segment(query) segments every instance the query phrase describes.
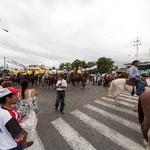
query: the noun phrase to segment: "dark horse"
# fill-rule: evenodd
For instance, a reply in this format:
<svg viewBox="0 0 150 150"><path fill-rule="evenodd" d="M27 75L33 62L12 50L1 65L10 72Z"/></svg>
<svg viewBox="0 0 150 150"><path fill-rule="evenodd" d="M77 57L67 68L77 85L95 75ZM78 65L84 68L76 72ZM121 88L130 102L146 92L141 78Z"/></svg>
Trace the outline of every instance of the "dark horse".
<svg viewBox="0 0 150 150"><path fill-rule="evenodd" d="M144 140L144 145L146 146L147 150L150 150L150 146L148 138L148 132L150 128L150 88L147 87L141 96L140 96L138 104L138 110L139 122L141 126L142 131Z"/></svg>
<svg viewBox="0 0 150 150"><path fill-rule="evenodd" d="M71 72L69 76L69 82L71 82L75 88L75 85L80 83L81 82L84 90L85 87L85 85L87 78L87 72L82 73L84 74L79 74L72 72Z"/></svg>

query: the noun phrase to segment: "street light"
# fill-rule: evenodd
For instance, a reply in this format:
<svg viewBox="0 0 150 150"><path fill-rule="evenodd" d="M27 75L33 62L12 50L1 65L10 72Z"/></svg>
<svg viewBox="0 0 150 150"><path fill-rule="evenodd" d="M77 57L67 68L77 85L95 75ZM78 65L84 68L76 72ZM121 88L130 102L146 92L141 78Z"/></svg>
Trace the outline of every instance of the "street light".
<svg viewBox="0 0 150 150"><path fill-rule="evenodd" d="M9 31L1 27L0 28L1 29L6 32L7 32Z"/></svg>
<svg viewBox="0 0 150 150"><path fill-rule="evenodd" d="M6 32L8 32L8 30L1 27L0 28L1 29ZM1 22L1 17L0 20Z"/></svg>

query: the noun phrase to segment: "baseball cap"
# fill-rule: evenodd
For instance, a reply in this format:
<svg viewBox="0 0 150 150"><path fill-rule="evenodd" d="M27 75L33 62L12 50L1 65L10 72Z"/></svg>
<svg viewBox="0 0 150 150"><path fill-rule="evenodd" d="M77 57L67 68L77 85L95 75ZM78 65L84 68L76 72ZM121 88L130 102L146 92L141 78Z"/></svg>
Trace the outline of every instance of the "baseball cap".
<svg viewBox="0 0 150 150"><path fill-rule="evenodd" d="M4 88L0 89L0 98L1 98L7 95L12 93L13 94L18 94L20 91L20 89L17 89L13 87L7 87L9 88Z"/></svg>

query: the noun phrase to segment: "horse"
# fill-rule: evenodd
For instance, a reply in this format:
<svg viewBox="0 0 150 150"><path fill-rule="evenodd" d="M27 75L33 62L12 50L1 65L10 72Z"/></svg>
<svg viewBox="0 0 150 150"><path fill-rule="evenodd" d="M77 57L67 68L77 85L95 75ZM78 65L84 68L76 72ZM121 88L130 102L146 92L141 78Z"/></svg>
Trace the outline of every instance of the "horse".
<svg viewBox="0 0 150 150"><path fill-rule="evenodd" d="M117 96L118 97L122 92L127 91L131 93L133 92L133 86L129 85L126 84L126 79L124 78L120 78L113 80L110 84L110 86L108 90L108 96L113 97L114 97L115 103L116 105L120 104L118 102ZM147 77L146 81L149 86L150 84L150 79L148 78ZM114 93L113 91L114 89Z"/></svg>
<svg viewBox="0 0 150 150"><path fill-rule="evenodd" d="M58 80L58 74L50 74L47 79L49 90L51 85L53 90L53 88L54 88Z"/></svg>
<svg viewBox="0 0 150 150"><path fill-rule="evenodd" d="M109 87L111 82L113 79L112 75L105 75L104 78L104 82L103 86L105 87Z"/></svg>
<svg viewBox="0 0 150 150"><path fill-rule="evenodd" d="M146 86L144 92L139 96L138 105L138 117L142 132L143 136L143 143L146 148L146 150L150 150L150 144L148 140L148 132L150 128L150 78L146 79L146 81L148 86ZM117 96L118 96L123 92L126 90L127 91L131 92L132 90L132 86L126 85L126 79L124 79L120 78L120 79L113 80L110 85L108 92L108 96L114 96L115 98L115 102L117 105ZM115 91L113 94L112 91L114 87Z"/></svg>
<svg viewBox="0 0 150 150"><path fill-rule="evenodd" d="M69 82L71 82L75 88L75 85L80 83L81 81L83 88L84 89L85 89L85 85L87 78L88 75L86 71L82 74L78 74L73 72L70 73L69 78Z"/></svg>
<svg viewBox="0 0 150 150"><path fill-rule="evenodd" d="M146 88L143 94L140 96L138 104L138 115L139 123L140 123L143 136L143 142L147 150L150 150L150 144L148 138L148 132L150 128L150 88Z"/></svg>

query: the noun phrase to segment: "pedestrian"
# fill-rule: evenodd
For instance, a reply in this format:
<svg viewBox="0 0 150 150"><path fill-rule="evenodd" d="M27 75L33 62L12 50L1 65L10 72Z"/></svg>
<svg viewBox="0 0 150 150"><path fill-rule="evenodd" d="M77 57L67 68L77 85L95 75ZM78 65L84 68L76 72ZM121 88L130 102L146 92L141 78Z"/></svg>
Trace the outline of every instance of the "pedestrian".
<svg viewBox="0 0 150 150"><path fill-rule="evenodd" d="M33 111L37 112L38 108L37 101L36 97L38 93L37 92L35 89L30 89L29 87L28 80L24 79L23 80L22 79L20 83L21 87L21 91L18 96L19 100L17 108L19 109L23 117L27 116L31 111Z"/></svg>
<svg viewBox="0 0 150 150"><path fill-rule="evenodd" d="M57 94L55 106L55 110L58 111L57 108L58 110L59 104L60 106L60 113L64 114L64 110L65 100L65 91L67 87L67 82L64 78L63 74L60 74L58 80L56 84L57 92Z"/></svg>
<svg viewBox="0 0 150 150"><path fill-rule="evenodd" d="M16 102L17 98L17 95L19 91L13 88L3 88L1 89L0 90L0 106L1 104L0 111L0 150L23 150L24 148L24 144L26 140L27 134L27 132L23 129L22 128L17 121L18 120L14 117L18 117L17 116L16 112L13 116L11 109L12 111L12 104Z"/></svg>

